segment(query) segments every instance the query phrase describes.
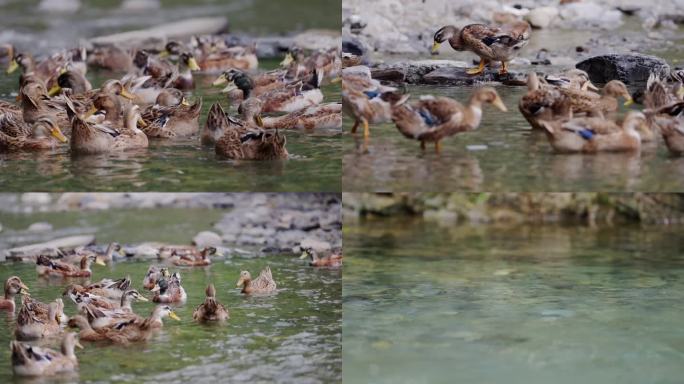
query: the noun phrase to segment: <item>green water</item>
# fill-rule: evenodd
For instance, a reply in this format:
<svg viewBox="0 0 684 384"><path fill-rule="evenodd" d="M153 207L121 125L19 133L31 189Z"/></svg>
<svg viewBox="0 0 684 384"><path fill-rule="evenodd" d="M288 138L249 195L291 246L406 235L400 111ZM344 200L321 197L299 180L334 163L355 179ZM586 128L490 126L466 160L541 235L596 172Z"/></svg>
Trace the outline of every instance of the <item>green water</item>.
<svg viewBox="0 0 684 384"><path fill-rule="evenodd" d="M345 383L647 383L681 383L681 368L684 361L684 331L681 326L684 285L684 259L682 255L681 227L636 227L590 228L578 226L493 226L441 225L415 218L345 222L344 228L346 261L343 291L343 355Z"/></svg>
<svg viewBox="0 0 684 384"><path fill-rule="evenodd" d="M417 141L407 139L399 133L393 123L372 125L369 142L365 145L361 136L349 134L353 120L344 116L343 161L343 184L347 191L487 191L654 191L671 192L680 191L684 182L684 158L671 157L662 141L657 145L648 145L638 154L555 154L543 132L533 131L518 109L518 101L527 88L498 86L497 90L509 111L505 113L491 106L484 106L481 126L477 130L458 134L442 141L442 153L436 154L431 144L423 154ZM410 86L407 91L417 98L424 94L449 96L465 103L474 87L448 87Z"/></svg>
<svg viewBox="0 0 684 384"><path fill-rule="evenodd" d="M175 141L152 140L148 149L72 159L66 147L49 153L30 153L0 154L0 190L13 192L32 191L226 191L341 191L341 147L339 130L291 131L285 132L290 158L286 161L234 161L217 158L212 147L201 147L198 137ZM74 14L47 15L33 10L38 1L15 3L0 8L0 19L10 35L5 38L20 47L38 53L52 52L56 47L73 46L81 38L140 28L165 22L203 16L228 16L232 33L258 35L288 34L312 28L339 30L341 19L339 2L328 0L298 0L286 2L261 0L225 1L161 1L163 8L155 11L126 13L117 9L121 1L98 1ZM220 89L210 85L214 78L210 76L197 76L197 88L188 95L190 99L203 97L203 107L199 126L204 127L207 112L213 102L220 100L225 109L228 105L227 99L219 93ZM14 101L18 86L18 74L7 76L3 72L0 76L0 99ZM340 85L323 87L326 102L340 101ZM95 87L114 75L90 71L88 76ZM279 60L260 60L260 70L275 69ZM237 114L234 107L228 113ZM6 39L0 35L0 43Z"/></svg>
<svg viewBox="0 0 684 384"><path fill-rule="evenodd" d="M77 350L80 366L77 378L79 382L116 383L163 382L173 383L200 382L338 382L341 374L341 270L314 270L290 255L275 255L254 258L250 256L229 255L226 259L217 259L207 268L179 268L188 297L187 303L176 308L181 322L166 318L163 330L149 342L127 347L86 343L84 350ZM100 243L116 240L123 243L150 241L188 243L195 232L211 229L212 223L220 218L222 211L195 209L162 209L141 211L127 210L115 212L22 215L0 215L4 229L0 234L0 244L14 244L28 224L38 221L48 221L60 230L81 228L84 233L94 228ZM37 278L34 265L17 263L0 263L0 276L3 280L10 275L18 275L29 286L34 297L44 302L58 298L65 283ZM240 270L246 269L256 273L269 264L280 289L276 295L252 298L241 295L235 286ZM218 299L230 310L230 319L225 326L206 326L192 322L192 312L203 300L205 287L210 281L216 285ZM93 280L130 276L136 288L148 295L141 287L149 262L123 262L108 267L94 266ZM11 376L9 346L14 319L8 318L0 322L0 360L0 382L26 382ZM148 315L154 306L150 303L134 303L133 307L137 314ZM66 302L66 315L74 315L76 308L70 300ZM75 378L68 376L60 379L71 383Z"/></svg>

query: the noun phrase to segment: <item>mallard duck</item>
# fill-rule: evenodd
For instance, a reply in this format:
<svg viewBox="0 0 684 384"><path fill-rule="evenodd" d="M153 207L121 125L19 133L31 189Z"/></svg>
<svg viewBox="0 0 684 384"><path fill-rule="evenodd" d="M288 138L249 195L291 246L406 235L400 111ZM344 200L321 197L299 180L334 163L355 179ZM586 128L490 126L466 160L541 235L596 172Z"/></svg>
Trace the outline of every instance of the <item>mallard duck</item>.
<svg viewBox="0 0 684 384"><path fill-rule="evenodd" d="M530 72L527 78L528 92L519 100L519 110L534 129L543 129L543 126L538 122L541 120L553 120L557 118L570 117L572 110L569 98L562 93L557 87L541 83L536 73Z"/></svg>
<svg viewBox="0 0 684 384"><path fill-rule="evenodd" d="M283 88L290 82L286 77L286 72L278 70L268 72L252 77L245 72L237 69L232 68L222 73L211 85L218 86L228 83L222 92L227 93L235 86L240 92L238 98L243 100L253 96L258 96L273 90Z"/></svg>
<svg viewBox="0 0 684 384"><path fill-rule="evenodd" d="M192 54L187 52L183 52L180 56L178 74L172 83L172 86L177 89L186 90L194 89L195 86L193 77L192 72L201 70L196 60Z"/></svg>
<svg viewBox="0 0 684 384"><path fill-rule="evenodd" d="M116 72L129 73L133 68L133 59L130 53L121 47L114 44L110 44L108 45L98 46L93 48L88 55L88 65L98 68Z"/></svg>
<svg viewBox="0 0 684 384"><path fill-rule="evenodd" d="M586 91L586 90L599 91L599 90L590 80L587 72L576 68L572 68L559 74L551 74L543 76L546 83L563 88L568 88Z"/></svg>
<svg viewBox="0 0 684 384"><path fill-rule="evenodd" d="M199 252L199 254L194 253L192 254L186 254L180 255L175 253L171 256L170 260L174 265L179 266L206 266L211 264L211 260L209 258L210 255L216 254L217 250L215 247L206 247Z"/></svg>
<svg viewBox="0 0 684 384"><path fill-rule="evenodd" d="M116 308L109 308L99 307L93 302L83 302L78 304L81 313L86 315L92 327L96 330L109 327L116 323L140 317L133 312L131 305L132 301L149 301L134 289L123 294Z"/></svg>
<svg viewBox="0 0 684 384"><path fill-rule="evenodd" d="M76 371L78 368L78 361L74 351L75 347L83 348L77 339L75 333L67 333L62 340L61 348L61 352L46 348L43 348L15 341L11 341L10 346L12 351L11 360L14 374L20 376L51 376L60 373Z"/></svg>
<svg viewBox="0 0 684 384"><path fill-rule="evenodd" d="M323 257L319 257L317 252L311 247L306 247L299 259L303 259L310 258L309 264L310 266L321 267L342 267L342 254L333 254Z"/></svg>
<svg viewBox="0 0 684 384"><path fill-rule="evenodd" d="M72 69L68 69L59 75L56 83L48 92L48 96L55 96L65 88L71 89L72 93L76 95L82 94L92 90L93 89L91 84L82 73Z"/></svg>
<svg viewBox="0 0 684 384"><path fill-rule="evenodd" d="M54 83L67 62L67 58L62 55L58 54L53 55L45 59L38 63L35 62L33 57L27 53L16 53L7 70L7 74L11 74L19 68L21 68L23 74L33 74L42 80L45 84L50 86Z"/></svg>
<svg viewBox="0 0 684 384"><path fill-rule="evenodd" d="M448 41L453 49L459 51L470 50L480 57L479 67L465 71L469 74L474 75L483 73L486 64L492 61L500 61L502 65L499 74L507 74L507 63L529 42L531 27L527 22L521 21L496 27L480 24L471 24L459 29L452 25L440 28L434 35L432 52L437 53L442 42Z"/></svg>
<svg viewBox="0 0 684 384"><path fill-rule="evenodd" d="M57 299L48 305L36 301L25 295L22 301L22 306L17 315L17 326L15 330L15 337L19 340L34 340L55 335L61 331L61 324L63 313L63 303L61 299Z"/></svg>
<svg viewBox="0 0 684 384"><path fill-rule="evenodd" d="M78 263L83 256L93 256L104 263L108 263L113 261L114 254L122 249L121 245L115 242L110 242L104 251L103 250L90 247L77 247L70 251L62 251L63 255L62 260L71 263Z"/></svg>
<svg viewBox="0 0 684 384"><path fill-rule="evenodd" d="M671 86L667 84L664 80L659 78L656 74L652 73L648 78L646 88L644 92L644 105L647 109L654 110L663 107L669 106L684 100L684 87L680 81Z"/></svg>
<svg viewBox="0 0 684 384"><path fill-rule="evenodd" d="M681 116L684 111L684 102L679 102L654 109L648 109L644 110L651 127L660 130L661 133L670 153L679 156L684 154L684 117Z"/></svg>
<svg viewBox="0 0 684 384"><path fill-rule="evenodd" d="M273 279L270 267L267 267L262 270L260 274L256 279L252 280L250 273L247 271L241 271L239 279L236 284L237 287L242 287L241 292L246 294L263 293L270 293L276 291L277 286L275 280Z"/></svg>
<svg viewBox="0 0 684 384"><path fill-rule="evenodd" d="M158 280L163 277L166 278L170 277L170 275L167 268L159 267L161 266L150 265L146 274L143 280L143 286L145 289L152 290L156 285Z"/></svg>
<svg viewBox="0 0 684 384"><path fill-rule="evenodd" d="M63 293L63 296L68 296L77 306L86 305L91 305L98 308L105 309L117 309L119 304L115 301L105 297L88 292L83 286L76 284L70 284Z"/></svg>
<svg viewBox="0 0 684 384"><path fill-rule="evenodd" d="M612 80L603 87L600 94L593 92L569 88L557 88L569 99L573 114L584 113L594 116L610 118L614 118L614 115L618 108L618 103L617 98L621 97L625 99L624 105L628 106L632 104L633 100L624 83L618 80Z"/></svg>
<svg viewBox="0 0 684 384"><path fill-rule="evenodd" d="M363 134L364 138L369 138L369 124L378 124L390 121L392 120L392 108L394 105L401 104L407 100L409 95L403 95L393 92L386 92L382 93L372 92L362 92L351 89L344 89L343 85L342 100L343 110L346 114L354 119L354 125L352 126L351 133L355 133L360 123L363 127Z"/></svg>
<svg viewBox="0 0 684 384"><path fill-rule="evenodd" d="M213 284L209 284L206 289L206 296L205 301L196 308L193 313L193 320L200 322L224 321L229 318L229 312L223 305L216 300L216 291Z"/></svg>
<svg viewBox="0 0 684 384"><path fill-rule="evenodd" d="M21 87L19 94L21 99L22 111L22 116L24 121L30 124L36 122L42 118L48 117L68 135L69 133L70 123L64 102L59 102L50 100L45 87L41 82L36 82L30 81Z"/></svg>
<svg viewBox="0 0 684 384"><path fill-rule="evenodd" d="M234 128L226 130L220 139L216 142L215 149L216 154L222 157L239 160L272 160L287 159L289 155L286 148L286 137L278 131L278 129L273 130L253 129L241 134L242 129Z"/></svg>
<svg viewBox="0 0 684 384"><path fill-rule="evenodd" d="M181 277L179 273L175 272L168 279L163 277L158 280L155 286L151 291L155 293L153 297L152 301L156 303L170 303L185 302L187 298L187 295L184 289L181 285Z"/></svg>
<svg viewBox="0 0 684 384"><path fill-rule="evenodd" d="M307 57L301 48L295 46L290 49L284 59L280 64L283 67L287 68L289 78L300 78L311 74L317 72L321 74L323 79L336 77L341 69L340 53L337 47L326 50L317 50Z"/></svg>
<svg viewBox="0 0 684 384"><path fill-rule="evenodd" d="M320 85L321 77L320 73L314 73L307 82L299 80L282 87L261 94L256 97L263 102L262 108L262 112L266 113L271 112L292 112L314 105L320 104L323 100L323 95L320 89ZM247 82L239 82L234 85L240 87L246 97L250 97L250 89L251 85Z"/></svg>
<svg viewBox="0 0 684 384"><path fill-rule="evenodd" d="M36 268L39 275L44 276L75 277L90 277L92 274L91 267L91 263L94 262L100 265L107 265L103 262L98 260L93 256L82 256L79 267L57 260L52 260L45 256L39 255L36 263L37 267Z"/></svg>
<svg viewBox="0 0 684 384"><path fill-rule="evenodd" d="M228 116L218 102L216 102L210 107L204 127L201 134L201 141L202 145L215 145L218 140L224 135L226 129L230 129L231 123L242 127L244 123Z"/></svg>
<svg viewBox="0 0 684 384"><path fill-rule="evenodd" d="M342 55L342 68L346 68L361 65L363 61L363 57L347 52L343 52Z"/></svg>
<svg viewBox="0 0 684 384"><path fill-rule="evenodd" d="M586 153L607 152L623 152L638 151L641 147L641 138L637 130L638 126L646 123L644 114L637 111L630 111L625 118L620 127L612 121L597 117L589 117L573 118L568 120L546 121L539 122L546 130L549 141L554 150L561 153L573 153L582 152Z"/></svg>
<svg viewBox="0 0 684 384"><path fill-rule="evenodd" d="M119 300L123 294L129 290L132 282L128 276L120 279L114 280L106 278L94 283L89 284L80 288L79 292L85 292L114 300Z"/></svg>
<svg viewBox="0 0 684 384"><path fill-rule="evenodd" d="M60 144L68 141L57 124L48 116L42 117L30 125L21 120L21 117L11 113L8 113L0 115L0 151L32 151L49 150L57 148Z"/></svg>
<svg viewBox="0 0 684 384"><path fill-rule="evenodd" d="M202 102L201 98L193 105L188 104L180 90L174 89L164 89L159 95L155 105L149 107L142 113L142 119L145 123L143 130L148 137L161 138L186 137L194 134L199 131L199 118L201 110Z"/></svg>
<svg viewBox="0 0 684 384"><path fill-rule="evenodd" d="M506 112L506 107L495 90L489 87L482 87L474 91L471 95L467 107L452 99L445 97L423 96L420 100L409 105L405 103L397 103L393 109L392 118L398 129L404 136L421 142L421 148L425 149L425 142L434 142L436 151L440 152L440 141L444 138L463 132L473 130L479 126L482 115L482 104L491 104L500 110Z"/></svg>
<svg viewBox="0 0 684 384"><path fill-rule="evenodd" d="M125 126L121 127L115 127L110 124L106 124L90 123L77 116L73 119L71 146L72 153L82 153L87 154L122 151L133 148L145 148L149 146L148 139L144 132L137 127L138 121L143 125L138 105L130 105L125 112Z"/></svg>
<svg viewBox="0 0 684 384"><path fill-rule="evenodd" d="M316 105L308 107L280 116L264 117L260 116L263 102L256 98L251 98L252 103L242 103L238 111L241 113L244 121L250 121L251 118L261 127L269 129L306 129L341 128L342 124L342 118L341 113L342 107L342 103L329 103ZM252 110L247 111L248 107Z"/></svg>
<svg viewBox="0 0 684 384"><path fill-rule="evenodd" d="M29 289L22 281L18 276L10 276L6 281L4 287L4 299L0 299L0 310L6 310L14 312L16 306L14 297L18 294L24 295L29 293Z"/></svg>
<svg viewBox="0 0 684 384"><path fill-rule="evenodd" d="M242 70L255 70L258 66L258 60L256 55L254 46L247 47L237 46L233 47L207 50L202 48L196 54L197 63L203 72L212 73L222 72L231 68Z"/></svg>

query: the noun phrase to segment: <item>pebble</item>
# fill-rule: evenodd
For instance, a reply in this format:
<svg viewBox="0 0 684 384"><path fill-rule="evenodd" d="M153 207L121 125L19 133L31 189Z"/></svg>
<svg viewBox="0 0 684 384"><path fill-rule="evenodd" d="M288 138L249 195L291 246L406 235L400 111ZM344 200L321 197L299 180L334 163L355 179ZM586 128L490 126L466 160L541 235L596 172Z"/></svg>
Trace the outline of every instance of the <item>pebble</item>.
<svg viewBox="0 0 684 384"><path fill-rule="evenodd" d="M472 151L478 151L487 150L489 146L485 145L467 145L466 148L467 150Z"/></svg>
<svg viewBox="0 0 684 384"><path fill-rule="evenodd" d="M525 20L529 22L532 27L539 28L548 28L554 21L559 15L559 10L555 7L549 6L547 7L539 7L532 10L525 16Z"/></svg>
<svg viewBox="0 0 684 384"><path fill-rule="evenodd" d="M48 232L53 230L53 226L49 223L45 222L38 222L30 225L27 229L27 231L32 232Z"/></svg>

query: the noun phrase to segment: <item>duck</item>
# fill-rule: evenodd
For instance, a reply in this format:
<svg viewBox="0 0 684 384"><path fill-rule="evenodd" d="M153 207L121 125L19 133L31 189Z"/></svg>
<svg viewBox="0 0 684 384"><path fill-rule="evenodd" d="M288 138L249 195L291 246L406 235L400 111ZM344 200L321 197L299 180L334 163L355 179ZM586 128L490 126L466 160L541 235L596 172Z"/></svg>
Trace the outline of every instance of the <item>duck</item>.
<svg viewBox="0 0 684 384"><path fill-rule="evenodd" d="M63 296L68 296L77 306L88 305L103 309L116 309L118 306L117 302L106 297L91 293L83 287L77 284L69 284L63 293Z"/></svg>
<svg viewBox="0 0 684 384"><path fill-rule="evenodd" d="M354 119L354 123L351 129L351 133L355 134L359 125L363 125L363 137L366 138L370 137L369 124L378 124L392 121L392 107L403 103L408 99L409 95L402 95L392 91L381 93L373 91L358 91L352 88L346 89L343 83L342 100L343 110L346 114Z"/></svg>
<svg viewBox="0 0 684 384"><path fill-rule="evenodd" d="M193 72L201 70L197 62L192 53L184 52L180 54L179 67L178 74L171 84L174 88L182 90L190 90L195 88L193 76Z"/></svg>
<svg viewBox="0 0 684 384"><path fill-rule="evenodd" d="M258 59L255 52L256 52L255 46L237 46L222 48L214 48L206 49L200 45L199 51L199 55L196 55L197 63L203 72L208 73L218 73L233 68L241 70L255 70L258 66Z"/></svg>
<svg viewBox="0 0 684 384"><path fill-rule="evenodd" d="M209 258L210 255L216 254L217 250L215 247L206 247L199 252L199 254L189 254L181 255L173 253L170 259L171 263L177 266L207 266L211 264L211 260Z"/></svg>
<svg viewBox="0 0 684 384"><path fill-rule="evenodd" d="M17 326L15 330L15 337L19 340L34 340L43 338L53 336L61 332L61 324L63 313L63 303L61 299L57 299L46 306L45 304L36 301L25 295L22 301L22 306L19 311L16 320Z"/></svg>
<svg viewBox="0 0 684 384"><path fill-rule="evenodd" d="M205 291L206 296L205 301L196 308L193 313L193 319L198 322L202 323L209 322L220 322L229 319L229 311L221 303L216 300L216 291L213 284L209 284Z"/></svg>
<svg viewBox="0 0 684 384"><path fill-rule="evenodd" d="M634 102L629 92L624 83L618 80L611 80L602 88L600 94L593 92L580 90L569 88L557 88L569 99L573 114L579 114L581 113L600 117L613 118L618 108L618 98L621 97L625 99L624 106L629 106Z"/></svg>
<svg viewBox="0 0 684 384"><path fill-rule="evenodd" d="M89 277L92 275L91 264L93 262L100 265L107 265L93 256L83 256L78 267L58 260L53 260L43 255L39 255L36 264L37 265L36 270L40 276L78 277Z"/></svg>
<svg viewBox="0 0 684 384"><path fill-rule="evenodd" d="M115 44L105 44L107 45L96 46L89 52L87 62L89 66L115 72L127 73L133 70L134 67L132 55L125 49Z"/></svg>
<svg viewBox="0 0 684 384"><path fill-rule="evenodd" d="M130 289L131 283L130 277L126 276L126 277L115 280L107 278L100 280L100 281L83 286L75 286L79 292L87 292L91 294L107 298L113 300L120 300L121 296Z"/></svg>
<svg viewBox="0 0 684 384"><path fill-rule="evenodd" d="M251 98L253 102L249 103L242 103L238 111L242 116L244 121L248 121L252 119L261 127L268 129L330 129L341 128L342 124L342 118L341 113L342 107L342 103L324 103L308 107L280 116L261 117L261 111L263 102L257 98Z"/></svg>
<svg viewBox="0 0 684 384"><path fill-rule="evenodd" d="M156 286L157 282L161 277L166 278L170 277L170 275L167 268L161 267L154 265L150 265L143 280L143 286L145 289L152 290Z"/></svg>
<svg viewBox="0 0 684 384"><path fill-rule="evenodd" d="M37 63L31 54L19 52L15 54L6 71L7 74L11 74L20 68L24 75L29 74L35 75L44 83L50 86L54 84L57 78L67 63L67 57L61 54L55 54Z"/></svg>
<svg viewBox="0 0 684 384"><path fill-rule="evenodd" d="M82 313L87 315L90 325L96 330L108 327L116 323L134 318L140 317L134 313L132 309L132 301L150 301L135 290L130 290L123 294L116 308L102 308L91 302L89 303L84 302L78 305Z"/></svg>
<svg viewBox="0 0 684 384"><path fill-rule="evenodd" d="M559 153L587 153L610 152L632 152L639 151L641 147L641 138L637 130L638 125L647 124L644 114L638 111L630 111L624 119L620 127L613 121L598 117L580 117L563 120L545 121L540 122L545 129L550 143L554 150Z"/></svg>
<svg viewBox="0 0 684 384"><path fill-rule="evenodd" d="M305 55L304 50L296 46L292 46L289 50L284 59L280 62L281 67L287 68L288 76L292 78L299 78L310 75L315 72L321 73L323 79L332 78L336 77L341 69L342 65L340 58L340 54L339 48L323 49L312 52L312 54L308 56Z"/></svg>
<svg viewBox="0 0 684 384"><path fill-rule="evenodd" d="M473 91L466 106L462 105L458 101L445 97L423 96L420 100L409 105L405 103L398 103L393 107L392 118L399 131L407 138L421 141L421 148L425 149L425 142L434 142L436 152L440 153L440 141L444 138L462 132L474 130L480 125L483 104L491 104L505 113L507 108L495 90L489 87L482 87Z"/></svg>
<svg viewBox="0 0 684 384"><path fill-rule="evenodd" d="M648 109L653 110L680 102L684 99L684 87L681 82L677 82L673 85L668 84L655 73L651 73L647 81L646 88L644 92L644 106Z"/></svg>
<svg viewBox="0 0 684 384"><path fill-rule="evenodd" d="M319 257L317 252L311 247L305 247L299 259L310 259L309 265L316 267L342 267L342 254L333 254L323 257Z"/></svg>
<svg viewBox="0 0 684 384"><path fill-rule="evenodd" d="M262 93L257 96L263 103L262 112L266 113L271 112L293 112L306 107L319 104L323 101L323 95L320 89L321 72L312 75L307 81L299 80L290 83L283 87L278 88ZM243 92L244 98L249 98L252 94L253 82L249 81L242 81L238 80L234 85Z"/></svg>
<svg viewBox="0 0 684 384"><path fill-rule="evenodd" d="M659 130L670 153L676 156L681 156L684 152L684 117L681 116L684 111L684 102L678 102L673 104L653 109L649 108L644 111L649 122L649 126L653 129Z"/></svg>
<svg viewBox="0 0 684 384"><path fill-rule="evenodd" d="M220 157L237 160L283 160L288 158L289 154L286 148L286 137L277 130L254 129L246 131L242 128L235 127L231 129L227 129L215 145L215 152Z"/></svg>
<svg viewBox="0 0 684 384"><path fill-rule="evenodd" d="M271 71L252 77L244 71L235 68L231 68L224 72L212 82L212 86L218 86L228 84L222 92L227 93L231 91L233 86L236 87L240 94L235 97L243 100L253 96L258 96L273 90L282 88L291 82L286 78L287 72L280 70Z"/></svg>
<svg viewBox="0 0 684 384"><path fill-rule="evenodd" d="M222 137L226 130L230 128L231 124L237 125L239 127L243 127L244 123L227 115L219 102L213 103L208 112L206 121L201 133L200 138L201 144L207 146L215 146L219 139Z"/></svg>
<svg viewBox="0 0 684 384"><path fill-rule="evenodd" d="M594 91L599 91L599 89L591 82L588 74L586 71L575 68L571 68L558 74L548 74L544 76L544 80L548 84L560 87L580 90L585 91L589 90Z"/></svg>
<svg viewBox="0 0 684 384"><path fill-rule="evenodd" d="M41 82L29 81L20 88L19 94L21 101L23 120L27 123L31 124L36 122L42 118L48 117L68 135L71 127L67 109L65 108L71 108L75 111L73 104L65 105L65 103L69 103L68 99L58 101L50 100L45 87Z"/></svg>
<svg viewBox="0 0 684 384"><path fill-rule="evenodd" d="M186 292L181 284L181 277L179 273L175 272L168 279L163 277L158 280L154 288L151 290L154 294L152 301L156 303L172 303L185 302L187 298Z"/></svg>
<svg viewBox="0 0 684 384"><path fill-rule="evenodd" d="M61 373L72 372L78 370L78 359L74 352L75 347L84 348L77 339L75 333L69 332L63 337L60 351L35 346L17 341L10 342L12 370L16 376L52 376Z"/></svg>
<svg viewBox="0 0 684 384"><path fill-rule="evenodd" d="M485 65L496 60L501 62L500 76L507 74L507 63L527 45L530 39L531 27L525 20L503 25L498 27L481 24L471 24L459 29L451 24L441 28L434 34L432 50L433 54L438 52L441 44L447 41L454 50L459 51L470 50L480 57L479 67L466 70L469 75L478 75L484 73Z"/></svg>
<svg viewBox="0 0 684 384"><path fill-rule="evenodd" d="M199 132L199 120L202 104L201 98L192 105L189 104L180 90L175 89L165 89L160 92L155 105L146 108L142 115L142 119L144 123L143 131L148 137L161 138L188 137Z"/></svg>
<svg viewBox="0 0 684 384"><path fill-rule="evenodd" d="M4 298L0 300L0 310L6 310L14 313L16 307L15 300L15 295L19 294L24 295L29 294L29 289L22 281L18 276L10 276L6 281L4 287Z"/></svg>
<svg viewBox="0 0 684 384"><path fill-rule="evenodd" d="M78 71L69 68L59 75L56 84L47 92L49 97L55 96L65 88L71 89L73 95L78 95L83 94L93 89L92 85L83 74Z"/></svg>
<svg viewBox="0 0 684 384"><path fill-rule="evenodd" d="M556 86L551 86L546 83L541 82L536 73L532 72L527 75L527 85L528 89L526 94L522 96L519 102L519 109L521 113L531 125L533 129L544 130L539 121L544 120L552 120L557 118L570 117L572 110L569 98L562 93ZM571 86L569 82L566 86Z"/></svg>
<svg viewBox="0 0 684 384"><path fill-rule="evenodd" d="M258 277L253 280L249 272L245 270L241 271L239 280L237 281L236 286L242 288L241 292L245 294L251 294L270 293L276 291L277 286L275 281L272 276L271 270L269 266L268 266L263 269Z"/></svg>
<svg viewBox="0 0 684 384"><path fill-rule="evenodd" d="M13 152L38 151L51 150L58 148L69 140L67 138L51 116L47 116L41 117L33 123L29 124L23 121L20 116L12 113L0 114L0 151Z"/></svg>
<svg viewBox="0 0 684 384"><path fill-rule="evenodd" d="M148 139L144 132L137 127L138 123L145 124L141 119L139 106L135 105L130 105L126 110L124 114L125 118L125 125L122 127L115 127L110 124L91 123L77 116L73 118L71 145L72 154L88 154L123 151L134 148L146 148L150 145Z"/></svg>

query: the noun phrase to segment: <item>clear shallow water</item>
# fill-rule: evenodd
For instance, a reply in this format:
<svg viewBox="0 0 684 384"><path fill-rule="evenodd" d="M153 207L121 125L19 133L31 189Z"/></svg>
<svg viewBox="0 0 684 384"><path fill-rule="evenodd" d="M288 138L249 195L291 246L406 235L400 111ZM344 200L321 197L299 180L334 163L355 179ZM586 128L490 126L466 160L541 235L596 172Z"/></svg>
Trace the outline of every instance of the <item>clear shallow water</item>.
<svg viewBox="0 0 684 384"><path fill-rule="evenodd" d="M684 362L684 332L681 327L684 272L684 259L681 255L681 227L619 228L554 227L442 226L436 223L394 217L394 220L373 220L345 223L345 251L348 255L343 288L343 338L344 383L447 383L460 382L553 383L604 382L639 383L676 383L681 381L681 367Z"/></svg>
<svg viewBox="0 0 684 384"><path fill-rule="evenodd" d="M184 287L188 293L188 302L175 309L183 321L165 320L164 330L148 343L136 344L128 348L87 343L84 350L77 350L80 366L78 377L62 377L63 382L131 382L205 383L225 381L236 382L339 382L341 374L341 270L313 270L295 258L284 254L253 258L236 256L216 261L208 268L180 269ZM122 242L158 241L187 243L196 232L211 228L212 222L220 218L221 211L171 209L77 214L1 215L0 220L4 228L0 238L0 246L13 243L29 224L38 221L48 221L60 230L79 229L88 233L95 227L99 243L114 240ZM0 267L0 277L18 274L30 288L33 296L44 302L57 298L66 284L37 278L33 264L3 263ZM205 288L210 281L216 285L218 299L229 308L231 318L225 326L201 326L192 322L192 310L203 301ZM247 269L255 273L270 264L279 287L278 295L250 298L241 295L235 285L240 270ZM120 262L111 267L94 267L94 280L130 276L135 287L141 290L142 280L149 262ZM12 377L9 346L14 320L3 316L0 328L0 382L28 382ZM141 315L149 315L154 305L149 303L134 303L134 310ZM75 306L67 301L65 312L69 315L75 314Z"/></svg>
<svg viewBox="0 0 684 384"><path fill-rule="evenodd" d="M422 153L418 142L404 138L392 123L371 126L371 136L366 146L360 135L354 136L350 132L353 121L344 115L343 162L343 183L347 191L508 191L680 191L684 183L684 158L670 157L664 144L642 148L641 154L600 154L594 155L568 154L555 154L543 133L532 130L518 109L518 100L526 91L525 87L497 86L497 90L509 110L504 113L491 106L484 106L482 122L477 130L456 135L442 141L442 153L437 155L432 144ZM415 97L425 94L449 96L465 103L474 87L445 87L411 86L407 90Z"/></svg>

